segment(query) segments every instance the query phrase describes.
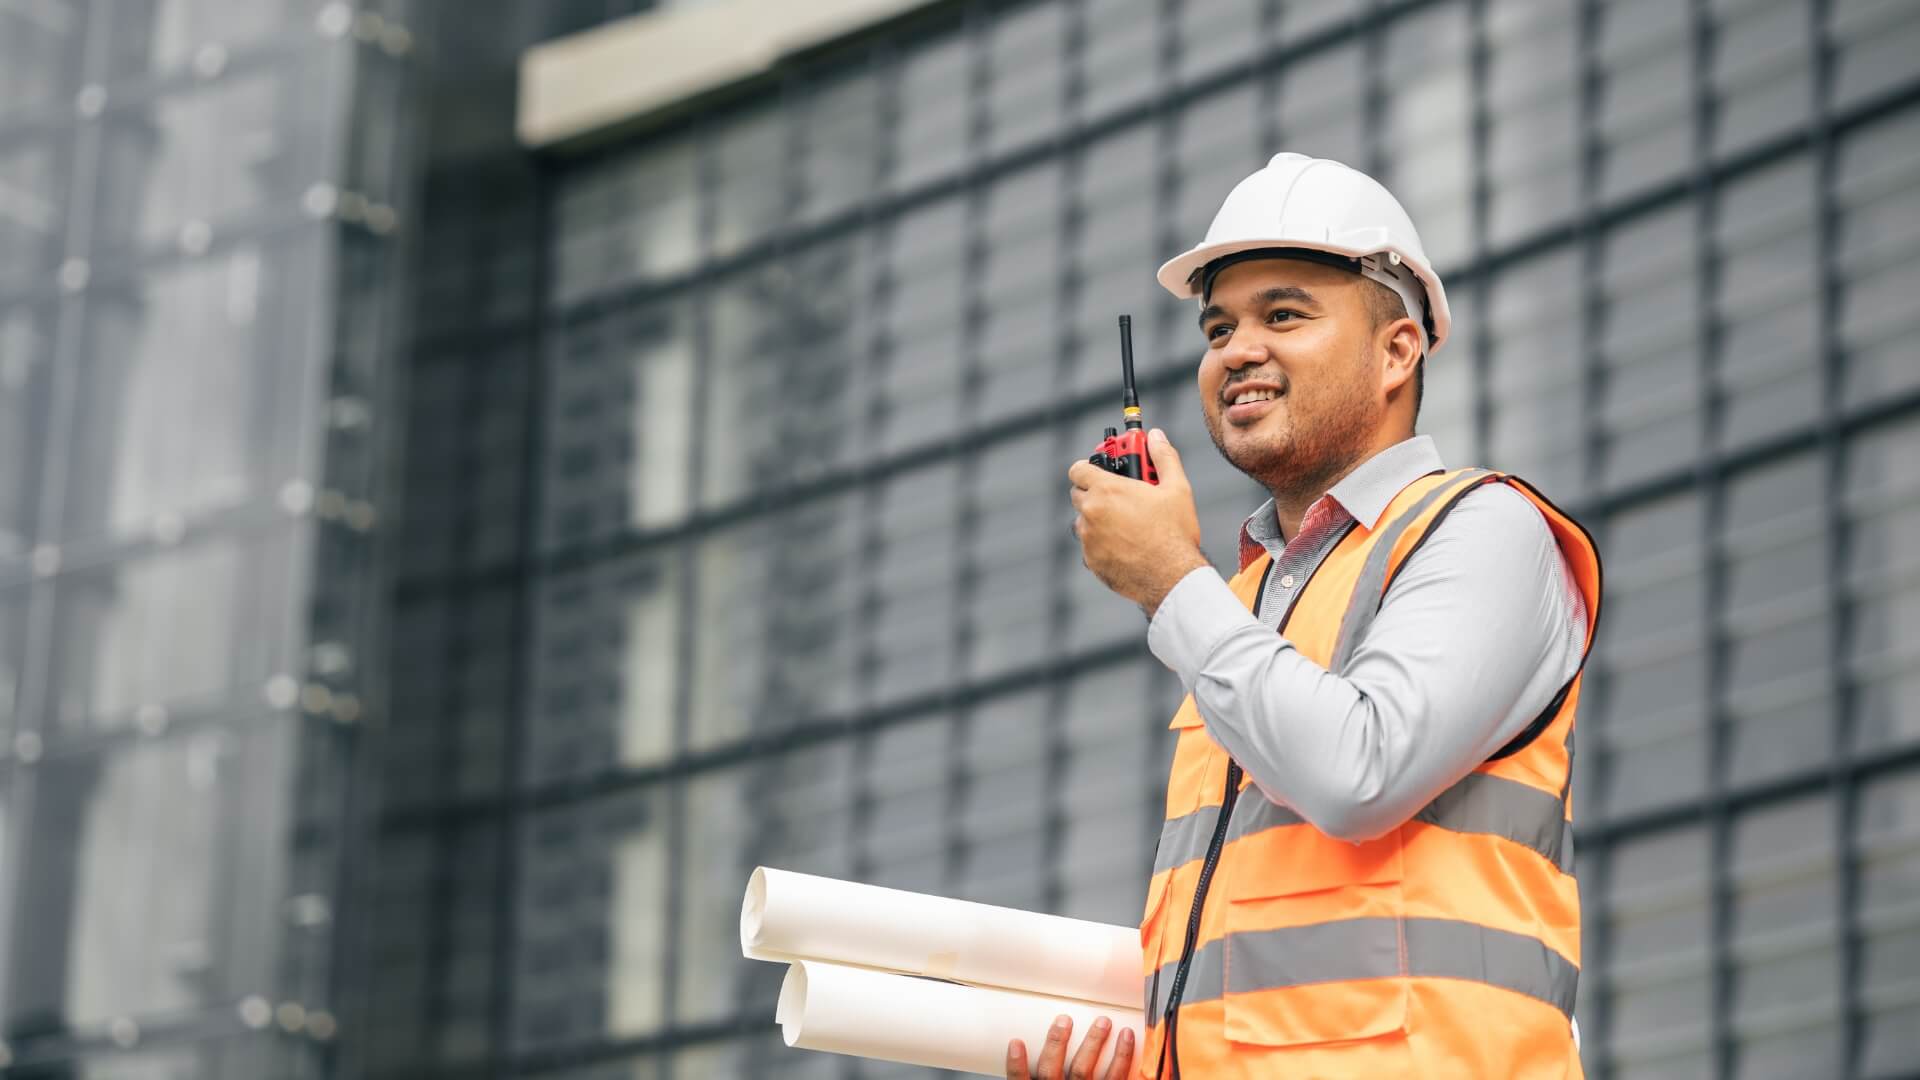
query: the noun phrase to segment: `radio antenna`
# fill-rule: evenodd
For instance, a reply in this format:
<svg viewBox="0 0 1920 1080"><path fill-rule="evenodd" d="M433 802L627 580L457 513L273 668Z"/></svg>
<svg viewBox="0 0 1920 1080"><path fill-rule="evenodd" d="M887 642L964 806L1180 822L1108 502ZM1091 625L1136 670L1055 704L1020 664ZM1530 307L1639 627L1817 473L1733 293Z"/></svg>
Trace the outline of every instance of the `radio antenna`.
<svg viewBox="0 0 1920 1080"><path fill-rule="evenodd" d="M1118 319L1123 373L1123 408L1127 429L1137 429L1143 426L1135 381L1131 332L1131 319L1129 315L1120 315Z"/></svg>

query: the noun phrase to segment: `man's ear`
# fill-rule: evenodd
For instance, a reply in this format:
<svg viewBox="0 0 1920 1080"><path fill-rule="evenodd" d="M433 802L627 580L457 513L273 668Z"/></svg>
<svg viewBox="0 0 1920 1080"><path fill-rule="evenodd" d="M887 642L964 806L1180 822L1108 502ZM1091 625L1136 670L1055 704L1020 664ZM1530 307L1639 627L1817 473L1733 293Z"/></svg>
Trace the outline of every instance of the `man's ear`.
<svg viewBox="0 0 1920 1080"><path fill-rule="evenodd" d="M1382 390L1390 393L1404 386L1410 387L1421 358L1422 329L1410 318L1402 317L1382 327L1379 332L1385 336L1382 342L1383 367L1382 372Z"/></svg>

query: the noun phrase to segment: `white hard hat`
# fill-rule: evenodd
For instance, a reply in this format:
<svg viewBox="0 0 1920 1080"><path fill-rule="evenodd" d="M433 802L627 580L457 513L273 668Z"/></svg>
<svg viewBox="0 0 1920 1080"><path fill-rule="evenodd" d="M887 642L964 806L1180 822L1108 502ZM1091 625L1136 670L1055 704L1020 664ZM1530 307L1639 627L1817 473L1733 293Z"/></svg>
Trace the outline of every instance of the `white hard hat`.
<svg viewBox="0 0 1920 1080"><path fill-rule="evenodd" d="M1340 162L1281 152L1229 192L1201 244L1162 265L1156 279L1177 298L1201 297L1229 256L1314 258L1351 269L1394 290L1401 297L1410 317L1426 326L1430 338L1427 353L1436 352L1449 335L1451 322L1443 285L1431 265L1409 216L1393 195L1374 179Z"/></svg>

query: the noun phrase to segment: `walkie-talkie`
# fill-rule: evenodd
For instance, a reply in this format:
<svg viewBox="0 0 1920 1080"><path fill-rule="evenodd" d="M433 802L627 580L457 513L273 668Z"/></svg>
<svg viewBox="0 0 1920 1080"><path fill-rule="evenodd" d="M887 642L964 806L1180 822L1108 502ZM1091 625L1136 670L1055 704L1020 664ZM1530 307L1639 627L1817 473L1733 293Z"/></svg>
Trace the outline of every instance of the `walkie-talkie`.
<svg viewBox="0 0 1920 1080"><path fill-rule="evenodd" d="M1157 472L1148 454L1147 439L1134 380L1130 316L1118 316L1123 376L1123 398L1124 432L1108 426L1105 430L1103 440L1089 459L1092 464L1113 473L1157 485Z"/></svg>

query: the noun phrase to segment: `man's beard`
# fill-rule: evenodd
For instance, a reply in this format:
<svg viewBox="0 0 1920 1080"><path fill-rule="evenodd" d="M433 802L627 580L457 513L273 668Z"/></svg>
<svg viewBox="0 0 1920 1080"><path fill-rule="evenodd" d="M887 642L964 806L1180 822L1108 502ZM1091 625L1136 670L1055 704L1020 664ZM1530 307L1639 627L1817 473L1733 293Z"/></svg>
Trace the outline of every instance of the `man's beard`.
<svg viewBox="0 0 1920 1080"><path fill-rule="evenodd" d="M1304 505L1321 496L1365 454L1378 424L1377 407L1369 399L1357 377L1340 385L1310 420L1294 407L1297 400L1291 379L1286 397L1290 415L1286 430L1265 435L1259 442L1250 443L1244 438L1230 451L1225 439L1224 406L1203 412L1208 432L1219 452L1230 464L1268 490L1281 504Z"/></svg>

